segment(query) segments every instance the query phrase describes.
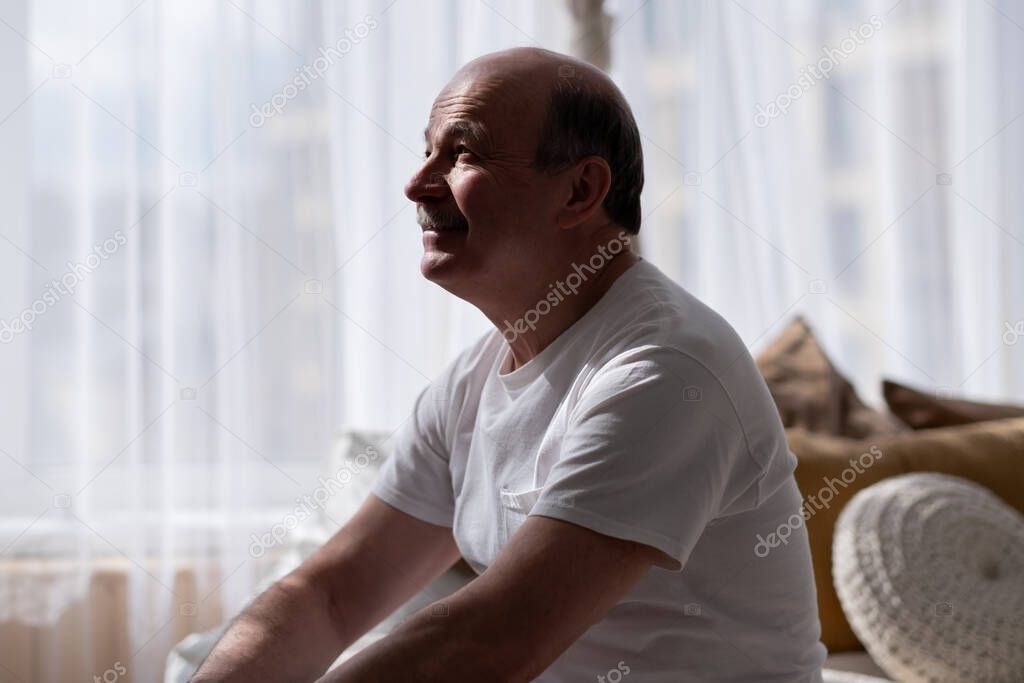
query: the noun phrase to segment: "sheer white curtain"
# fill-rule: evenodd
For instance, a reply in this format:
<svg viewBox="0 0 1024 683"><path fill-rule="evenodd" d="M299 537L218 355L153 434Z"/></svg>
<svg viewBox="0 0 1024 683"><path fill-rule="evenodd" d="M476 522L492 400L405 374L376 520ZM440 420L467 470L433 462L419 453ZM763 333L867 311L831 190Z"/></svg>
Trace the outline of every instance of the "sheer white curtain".
<svg viewBox="0 0 1024 683"><path fill-rule="evenodd" d="M387 7L371 40L327 75L333 192L337 222L339 269L333 276L340 310L339 422L349 425L393 429L408 416L415 396L457 352L486 330L490 324L476 309L421 278L419 266L422 250L414 207L403 194L403 186L421 162L424 148L423 133L433 99L459 66L481 54L514 46L536 45L565 52L571 39L570 16L563 3L450 1L440 2L399 2ZM368 1L332 4L327 23L352 26L379 5Z"/></svg>
<svg viewBox="0 0 1024 683"><path fill-rule="evenodd" d="M4 432L0 433L3 531L0 618L50 626L62 636L45 638L27 673L34 679L59 680L104 673L120 661L136 680L158 680L167 649L186 632L229 616L248 598L261 565L249 539L280 521L297 496L310 490L331 443L335 313L323 303L319 285L334 263L326 146L317 95L295 100L277 125L254 126L250 106L271 99L324 38L319 23L274 4L4 2L4 46L15 55L4 67L22 81L0 132L16 143L4 171L19 178L20 209L5 226L3 289ZM99 606L95 577L110 570L125 577L124 623L100 619L121 614L114 598ZM80 630L66 623L82 605L86 605ZM81 641L108 642L106 649Z"/></svg>
<svg viewBox="0 0 1024 683"><path fill-rule="evenodd" d="M134 680L158 680L167 649L188 632L212 627L240 609L279 543L262 548L256 540L294 516L326 470L334 433L347 426L395 429L407 415L416 394L456 351L485 329L479 312L442 294L419 276L419 230L401 187L418 162L430 100L457 67L477 55L511 45L540 44L558 49L569 16L561 4L502 2L356 2L288 4L239 0L210 3L0 1L4 87L0 96L4 222L0 244L0 364L5 392L0 393L0 628L23 622L53 629L19 653L15 642L2 645L5 674L32 680L66 680L125 668ZM102 576L125 575L126 594L97 609ZM105 618L123 609L131 616L124 624ZM314 521L336 523L317 509Z"/></svg>
<svg viewBox="0 0 1024 683"><path fill-rule="evenodd" d="M869 399L878 399L879 378L888 375L935 391L999 400L1024 398L1024 351L1009 330L1024 330L1024 199L1020 190L1024 176L1024 14L1019 3L915 0L812 2L808 0L702 2L624 1L607 3L617 20L611 70L635 109L644 137L647 173L642 243L650 258L728 318L751 346L759 347L797 312L810 319L839 365ZM770 102L783 108L763 114Z"/></svg>
<svg viewBox="0 0 1024 683"><path fill-rule="evenodd" d="M34 657L31 677L46 681L102 673L120 659L137 680L156 680L166 650L185 633L222 622L244 604L271 553L254 552L254 540L279 523L316 487L337 428L397 428L417 393L466 344L488 328L480 314L419 277L419 231L401 187L418 163L430 101L456 68L479 54L518 44L570 50L574 33L565 3L458 0L286 4L246 0L207 3L0 1L0 192L5 220L0 229L0 483L0 621L62 621L89 592L100 565L113 562L127 573L129 623L100 634L85 614L74 640L107 638L112 644L80 668L61 668L73 643L50 638ZM686 2L626 0L605 4L612 18L611 71L633 105L644 136L647 171L642 245L646 256L724 314L755 347L799 311L813 321L840 365L871 398L881 375L999 400L1024 394L1024 345L1006 332L1024 320L1024 200L1020 192L1024 139L1024 15L1009 2ZM811 79L783 114L759 121L756 113L800 82L803 70L874 16L881 25L837 61L829 78Z"/></svg>

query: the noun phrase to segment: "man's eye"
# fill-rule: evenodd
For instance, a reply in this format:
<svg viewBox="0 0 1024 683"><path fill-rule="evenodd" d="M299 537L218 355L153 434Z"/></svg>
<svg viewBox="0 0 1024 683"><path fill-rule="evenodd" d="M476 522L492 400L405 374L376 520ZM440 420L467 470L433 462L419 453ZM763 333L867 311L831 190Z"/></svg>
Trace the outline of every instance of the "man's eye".
<svg viewBox="0 0 1024 683"><path fill-rule="evenodd" d="M472 154L471 150L470 150L464 145L457 145L455 149L456 155L468 154Z"/></svg>

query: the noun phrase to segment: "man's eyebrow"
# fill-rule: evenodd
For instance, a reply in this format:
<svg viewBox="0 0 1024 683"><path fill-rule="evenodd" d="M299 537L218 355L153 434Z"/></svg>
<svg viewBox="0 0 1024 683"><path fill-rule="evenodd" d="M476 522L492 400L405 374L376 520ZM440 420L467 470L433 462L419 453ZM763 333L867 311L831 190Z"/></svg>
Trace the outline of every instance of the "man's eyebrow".
<svg viewBox="0 0 1024 683"><path fill-rule="evenodd" d="M483 149L487 147L487 143L488 137L483 126L473 121L467 121L462 120L449 122L442 131L442 139L446 134L452 136L461 138L467 141L473 146L479 149ZM430 129L429 125L424 130L424 140L429 146L430 142Z"/></svg>

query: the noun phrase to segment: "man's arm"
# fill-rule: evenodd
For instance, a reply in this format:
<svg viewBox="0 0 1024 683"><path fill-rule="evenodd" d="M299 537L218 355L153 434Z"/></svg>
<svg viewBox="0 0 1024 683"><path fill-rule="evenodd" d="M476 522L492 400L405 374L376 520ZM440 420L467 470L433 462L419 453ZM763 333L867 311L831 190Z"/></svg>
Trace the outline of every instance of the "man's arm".
<svg viewBox="0 0 1024 683"><path fill-rule="evenodd" d="M323 674L340 653L459 559L451 528L426 523L390 506L371 494L343 528L300 566L259 596L230 626L192 680L198 682L314 680Z"/></svg>
<svg viewBox="0 0 1024 683"><path fill-rule="evenodd" d="M512 537L492 564L482 575L452 595L412 615L386 637L369 646L321 679L325 683L353 683L365 681L485 681L501 683L528 681L540 675L557 657L597 621L655 564L670 564L663 552L652 547L607 536L578 525L542 516L530 516Z"/></svg>

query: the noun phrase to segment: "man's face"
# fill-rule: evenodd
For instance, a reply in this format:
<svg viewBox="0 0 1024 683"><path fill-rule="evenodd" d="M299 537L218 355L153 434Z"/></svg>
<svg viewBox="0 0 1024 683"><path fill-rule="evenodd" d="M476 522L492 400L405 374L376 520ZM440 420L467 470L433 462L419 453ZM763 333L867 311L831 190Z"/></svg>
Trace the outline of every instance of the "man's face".
<svg viewBox="0 0 1024 683"><path fill-rule="evenodd" d="M417 217L423 231L424 252L420 267L424 277L463 297L499 292L513 278L528 276L546 234L550 235L555 217L555 192L550 177L532 168L545 104L541 84L521 82L490 72L459 73L433 103L426 131L426 157L405 188L406 195L417 204Z"/></svg>

